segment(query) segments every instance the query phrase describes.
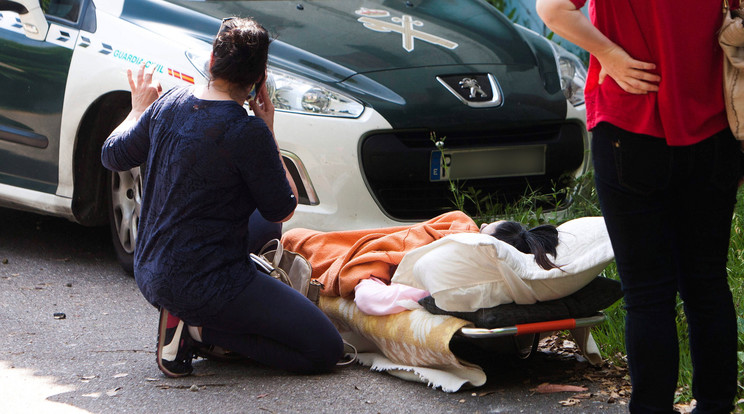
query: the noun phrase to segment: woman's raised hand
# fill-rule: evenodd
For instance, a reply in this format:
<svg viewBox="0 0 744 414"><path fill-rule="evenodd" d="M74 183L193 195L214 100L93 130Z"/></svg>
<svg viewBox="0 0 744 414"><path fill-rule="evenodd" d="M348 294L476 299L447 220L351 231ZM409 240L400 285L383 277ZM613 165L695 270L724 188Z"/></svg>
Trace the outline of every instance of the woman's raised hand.
<svg viewBox="0 0 744 414"><path fill-rule="evenodd" d="M249 105L254 114L265 122L273 134L274 115L275 109L267 91L266 84L265 81L257 92L255 99L249 101Z"/></svg>
<svg viewBox="0 0 744 414"><path fill-rule="evenodd" d="M138 114L142 114L148 106L156 100L162 92L162 87L158 81L153 79L155 65L149 70L146 69L145 64L141 64L135 79L131 69L127 69L127 76L131 90L132 108L132 112Z"/></svg>

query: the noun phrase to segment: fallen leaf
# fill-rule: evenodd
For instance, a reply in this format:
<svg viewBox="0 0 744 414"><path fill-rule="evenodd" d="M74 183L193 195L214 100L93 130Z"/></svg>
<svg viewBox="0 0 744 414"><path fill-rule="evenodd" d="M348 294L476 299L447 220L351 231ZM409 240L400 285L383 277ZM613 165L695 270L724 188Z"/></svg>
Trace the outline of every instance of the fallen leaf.
<svg viewBox="0 0 744 414"><path fill-rule="evenodd" d="M81 395L84 397L95 398L97 398L96 399L100 397L101 394L98 392L94 392L96 393L90 393Z"/></svg>
<svg viewBox="0 0 744 414"><path fill-rule="evenodd" d="M258 399L260 399L268 396L269 394L267 393L263 393L265 394L260 394L255 397Z"/></svg>
<svg viewBox="0 0 744 414"><path fill-rule="evenodd" d="M537 387L529 390L542 394L548 393L567 392L581 392L588 391L588 389L582 386L567 385L559 384L542 383Z"/></svg>
<svg viewBox="0 0 744 414"><path fill-rule="evenodd" d="M559 405L560 404L563 406L574 406L580 404L580 400L571 398L570 399L559 401Z"/></svg>
<svg viewBox="0 0 744 414"><path fill-rule="evenodd" d="M199 391L199 387L195 384L193 384L189 387L189 391L195 392Z"/></svg>
<svg viewBox="0 0 744 414"><path fill-rule="evenodd" d="M589 399L594 395L591 393L580 393L572 396L572 398L579 399Z"/></svg>

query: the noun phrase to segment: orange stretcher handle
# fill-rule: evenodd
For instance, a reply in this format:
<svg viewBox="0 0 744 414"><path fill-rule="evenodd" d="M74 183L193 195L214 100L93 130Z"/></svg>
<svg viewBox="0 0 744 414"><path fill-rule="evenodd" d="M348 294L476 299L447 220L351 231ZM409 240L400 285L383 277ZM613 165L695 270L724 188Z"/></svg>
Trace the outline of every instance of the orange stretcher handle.
<svg viewBox="0 0 744 414"><path fill-rule="evenodd" d="M562 319L564 320L559 320L525 324L518 324L514 326L518 329L516 335L531 334L557 330L574 329L576 326L576 319Z"/></svg>

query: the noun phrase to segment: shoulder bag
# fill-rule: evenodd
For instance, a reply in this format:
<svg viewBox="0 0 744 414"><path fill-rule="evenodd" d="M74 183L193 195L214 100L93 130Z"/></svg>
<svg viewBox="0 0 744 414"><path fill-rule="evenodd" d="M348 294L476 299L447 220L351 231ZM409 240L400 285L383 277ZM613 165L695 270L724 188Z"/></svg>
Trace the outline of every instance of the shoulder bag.
<svg viewBox="0 0 744 414"><path fill-rule="evenodd" d="M305 296L317 305L319 300L319 295L323 285L317 280L311 278L312 271L312 267L305 257L298 253L284 249L279 239L272 239L262 247L258 254L250 254L251 258L259 270L273 277L290 286Z"/></svg>
<svg viewBox="0 0 744 414"><path fill-rule="evenodd" d="M741 8L731 9L731 0L723 0L722 15L723 13L722 25L718 35L718 40L724 54L723 71L723 84L725 104L729 125L736 139L744 141L744 28Z"/></svg>

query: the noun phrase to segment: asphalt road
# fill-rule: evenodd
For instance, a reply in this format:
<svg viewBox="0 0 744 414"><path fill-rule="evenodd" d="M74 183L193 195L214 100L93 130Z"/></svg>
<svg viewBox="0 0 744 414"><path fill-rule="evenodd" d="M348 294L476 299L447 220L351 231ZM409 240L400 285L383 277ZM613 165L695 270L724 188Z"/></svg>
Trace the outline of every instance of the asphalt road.
<svg viewBox="0 0 744 414"><path fill-rule="evenodd" d="M530 360L520 360L511 354L484 354L473 356L485 365L488 381L484 387L448 394L420 383L409 382L357 365L343 367L326 375L297 376L249 363L228 364L205 360L195 361L195 376L170 380L161 374L155 363L154 349L158 312L143 299L132 278L119 269L111 247L107 228L86 228L61 219L0 208L0 405L1 413L288 413L556 413L623 413L627 411L624 398L610 399L609 380L602 379L609 370L595 368L571 356L542 351ZM577 397L576 392L538 393L532 390L542 383L579 385L589 389Z"/></svg>

